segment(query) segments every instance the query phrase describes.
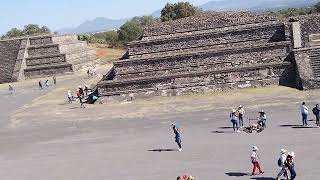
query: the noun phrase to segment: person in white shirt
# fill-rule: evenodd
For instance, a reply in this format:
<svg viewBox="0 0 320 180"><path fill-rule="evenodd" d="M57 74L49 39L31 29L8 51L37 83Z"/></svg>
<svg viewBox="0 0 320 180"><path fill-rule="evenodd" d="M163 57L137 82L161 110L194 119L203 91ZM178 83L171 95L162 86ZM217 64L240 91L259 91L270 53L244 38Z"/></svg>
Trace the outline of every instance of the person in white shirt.
<svg viewBox="0 0 320 180"><path fill-rule="evenodd" d="M303 124L302 126L307 126L308 125L307 122L308 112L308 108L305 104L305 102L303 102L300 108L302 116L302 120Z"/></svg>
<svg viewBox="0 0 320 180"><path fill-rule="evenodd" d="M287 179L288 179L288 175L287 170L285 166L285 162L287 158L287 150L283 149L281 149L280 152L280 156L278 160L278 165L281 169L276 178L276 180L279 180L281 176L283 176Z"/></svg>
<svg viewBox="0 0 320 180"><path fill-rule="evenodd" d="M252 150L251 159L253 166L252 174L250 175L254 176L255 174L255 170L258 169L260 174L263 174L264 173L261 169L259 162L259 157L257 153L258 149L259 150L257 146L253 146Z"/></svg>

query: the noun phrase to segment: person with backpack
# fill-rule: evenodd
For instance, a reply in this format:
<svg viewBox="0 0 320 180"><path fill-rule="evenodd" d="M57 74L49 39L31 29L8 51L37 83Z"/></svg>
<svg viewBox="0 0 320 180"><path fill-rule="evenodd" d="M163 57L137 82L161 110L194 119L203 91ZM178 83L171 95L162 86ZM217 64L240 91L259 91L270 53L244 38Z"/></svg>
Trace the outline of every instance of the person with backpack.
<svg viewBox="0 0 320 180"><path fill-rule="evenodd" d="M284 176L287 180L288 178L287 170L285 166L285 162L287 158L287 150L283 149L281 149L280 152L280 156L277 163L278 165L281 169L276 178L274 179L279 180L281 176Z"/></svg>
<svg viewBox="0 0 320 180"><path fill-rule="evenodd" d="M316 124L319 129L320 127L319 119L320 117L320 109L319 104L315 104L317 105L312 109L312 111L316 118Z"/></svg>
<svg viewBox="0 0 320 180"><path fill-rule="evenodd" d="M302 116L302 120L303 124L302 126L307 126L308 125L307 122L308 112L308 108L305 104L305 102L303 102L300 108Z"/></svg>
<svg viewBox="0 0 320 180"><path fill-rule="evenodd" d="M252 151L251 157L251 161L253 165L253 167L252 174L250 175L254 176L255 174L256 169L258 169L260 174L263 174L264 173L261 169L259 162L259 157L257 153L258 149L259 150L257 146L253 146Z"/></svg>
<svg viewBox="0 0 320 180"><path fill-rule="evenodd" d="M234 132L241 132L239 130L238 121L238 117L236 115L236 110L234 109L232 109L232 112L230 114L230 120L232 123Z"/></svg>
<svg viewBox="0 0 320 180"><path fill-rule="evenodd" d="M173 123L170 125L172 125L173 131L175 135L175 141L177 144L179 148L178 151L182 151L182 147L181 142L182 144L181 137L181 133L178 127Z"/></svg>

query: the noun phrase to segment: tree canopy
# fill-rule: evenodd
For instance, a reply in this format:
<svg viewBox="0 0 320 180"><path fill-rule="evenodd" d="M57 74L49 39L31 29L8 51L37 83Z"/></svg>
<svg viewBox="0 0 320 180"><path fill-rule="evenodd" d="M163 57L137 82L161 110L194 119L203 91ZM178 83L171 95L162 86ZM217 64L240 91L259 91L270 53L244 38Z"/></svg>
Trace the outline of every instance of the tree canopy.
<svg viewBox="0 0 320 180"><path fill-rule="evenodd" d="M181 18L190 17L188 16L193 16L196 14L201 12L202 11L201 9L194 6L188 2L177 2L179 3L170 4L172 3L167 3L161 12L161 20L164 21L175 20Z"/></svg>
<svg viewBox="0 0 320 180"><path fill-rule="evenodd" d="M27 24L29 25L25 25L23 30L21 30L17 28L13 28L6 33L6 34L1 37L4 38L11 38L27 35L29 35L44 34L49 33L51 32L49 28L45 26L40 27L39 25L35 24Z"/></svg>

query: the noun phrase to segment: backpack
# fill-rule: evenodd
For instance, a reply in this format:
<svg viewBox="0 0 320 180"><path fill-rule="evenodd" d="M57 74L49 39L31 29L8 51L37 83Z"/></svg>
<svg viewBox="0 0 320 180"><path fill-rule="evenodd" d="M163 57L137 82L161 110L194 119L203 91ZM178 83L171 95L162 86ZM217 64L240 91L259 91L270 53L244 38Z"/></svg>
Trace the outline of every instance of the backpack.
<svg viewBox="0 0 320 180"><path fill-rule="evenodd" d="M315 106L312 110L313 114L316 115L319 113L317 108Z"/></svg>
<svg viewBox="0 0 320 180"><path fill-rule="evenodd" d="M279 158L277 163L280 168L282 165L282 163L281 158Z"/></svg>

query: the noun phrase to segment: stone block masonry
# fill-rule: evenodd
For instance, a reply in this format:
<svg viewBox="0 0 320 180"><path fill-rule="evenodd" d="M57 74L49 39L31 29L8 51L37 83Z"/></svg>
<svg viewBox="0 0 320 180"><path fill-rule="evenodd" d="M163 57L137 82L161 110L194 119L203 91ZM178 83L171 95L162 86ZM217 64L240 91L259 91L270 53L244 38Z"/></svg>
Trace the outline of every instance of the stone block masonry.
<svg viewBox="0 0 320 180"><path fill-rule="evenodd" d="M39 36L35 36L12 39L0 41L0 83L18 81L27 78L43 77L48 76L70 73L73 73L74 71L95 63L98 63L95 50L89 47L86 42L78 41L77 36L73 35L56 36L50 35L43 35Z"/></svg>
<svg viewBox="0 0 320 180"><path fill-rule="evenodd" d="M121 100L154 96L168 96L184 94L192 92L200 92L239 88L264 86L274 84L279 84L296 87L296 73L291 51L290 35L288 29L288 25L271 17L263 15L256 15L249 13L228 13L206 13L202 15L161 23L157 23L145 28L143 39L128 44L128 58L116 61L110 72L96 86L98 95L107 100Z"/></svg>

